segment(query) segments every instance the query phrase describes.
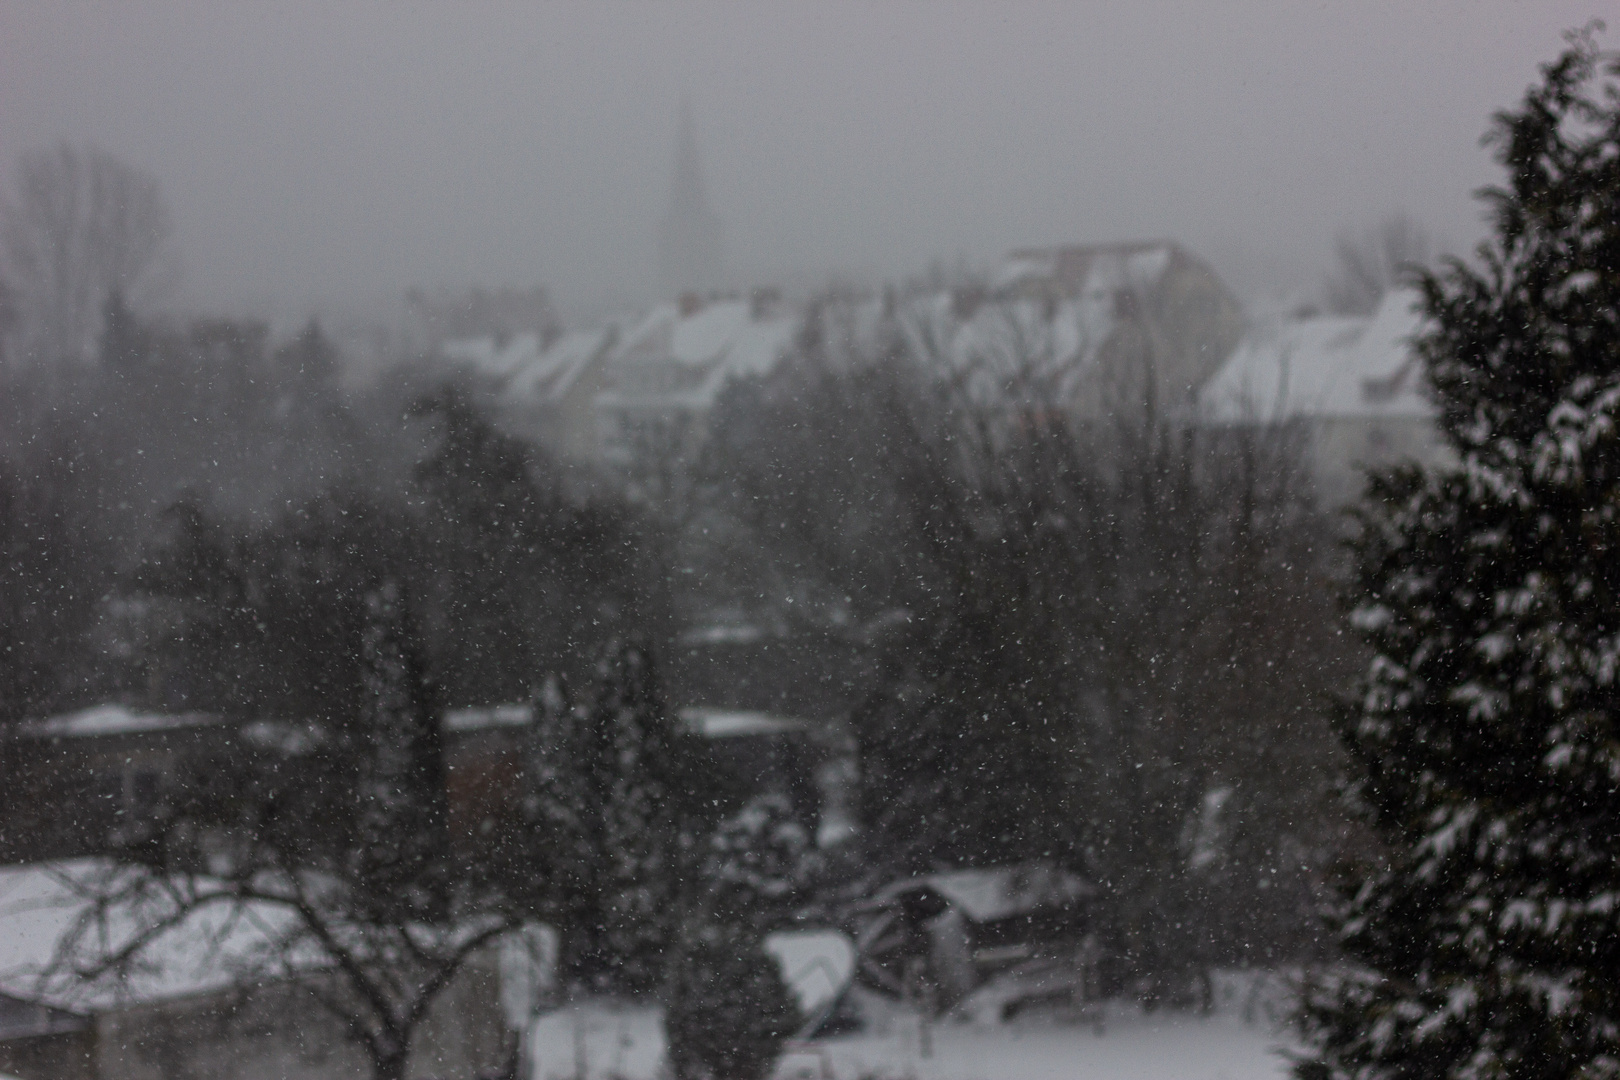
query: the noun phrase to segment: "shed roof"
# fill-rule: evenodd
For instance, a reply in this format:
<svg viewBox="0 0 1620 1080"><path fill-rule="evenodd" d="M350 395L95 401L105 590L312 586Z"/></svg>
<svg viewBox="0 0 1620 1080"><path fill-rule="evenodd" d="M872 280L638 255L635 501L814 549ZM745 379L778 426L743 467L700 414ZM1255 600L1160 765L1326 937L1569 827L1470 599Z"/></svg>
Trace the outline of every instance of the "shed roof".
<svg viewBox="0 0 1620 1080"><path fill-rule="evenodd" d="M83 1014L0 992L0 1042L14 1039L56 1035L84 1030L89 1025L89 1018ZM0 1080L6 1080L5 1075L0 1075Z"/></svg>
<svg viewBox="0 0 1620 1080"><path fill-rule="evenodd" d="M1007 866L942 872L891 884L878 894L879 902L893 902L909 896L931 891L962 912L970 921L983 923L1036 912L1070 909L1096 892L1095 887L1077 875L1044 861L1034 861Z"/></svg>

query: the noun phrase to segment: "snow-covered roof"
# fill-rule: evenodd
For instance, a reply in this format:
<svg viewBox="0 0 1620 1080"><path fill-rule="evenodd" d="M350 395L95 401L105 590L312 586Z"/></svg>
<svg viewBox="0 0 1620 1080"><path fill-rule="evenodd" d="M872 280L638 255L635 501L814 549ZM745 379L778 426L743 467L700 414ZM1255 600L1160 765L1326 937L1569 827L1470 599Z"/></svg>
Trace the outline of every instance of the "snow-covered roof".
<svg viewBox="0 0 1620 1080"><path fill-rule="evenodd" d="M503 393L509 401L542 403L556 401L566 394L589 365L610 349L617 336L617 327L611 325L597 330L563 334L544 351L537 351L513 370Z"/></svg>
<svg viewBox="0 0 1620 1080"><path fill-rule="evenodd" d="M907 307L899 325L917 355L943 360L955 371L972 371L971 392L981 400L999 398L1015 387L1054 394L1060 400L1072 395L1083 378L1095 368L1097 356L1116 328L1116 296L1111 290L1092 290L1051 303L1024 297L1004 298L981 304L965 317L957 312L954 296L939 294Z"/></svg>
<svg viewBox="0 0 1620 1080"><path fill-rule="evenodd" d="M722 738L753 735L771 735L806 730L810 725L801 719L756 711L695 707L678 710L677 715L692 733L707 738ZM501 727L516 727L529 723L534 715L529 703L509 703L499 705L452 709L444 712L443 729L452 732L469 732Z"/></svg>
<svg viewBox="0 0 1620 1080"><path fill-rule="evenodd" d="M906 895L930 891L936 893L974 922L986 922L1045 909L1067 909L1094 893L1094 887L1078 876L1048 863L1036 861L1009 866L941 872L891 884L878 894L878 902L894 901Z"/></svg>
<svg viewBox="0 0 1620 1080"><path fill-rule="evenodd" d="M1172 263L1177 246L1168 241L1144 241L1101 245L1074 245L1013 251L1005 258L991 277L991 287L998 292L1021 291L1036 287L1044 291L1070 296L1117 292L1125 287L1150 288L1165 274Z"/></svg>
<svg viewBox="0 0 1620 1080"><path fill-rule="evenodd" d="M750 301L729 299L712 301L686 313L676 304L659 305L631 326L609 356L615 386L597 397L599 407L623 409L676 407L699 410L709 408L729 379L770 372L790 346L799 325L794 318L774 313L757 317Z"/></svg>
<svg viewBox="0 0 1620 1080"><path fill-rule="evenodd" d="M679 711L679 716L692 732L707 738L718 738L781 734L807 730L808 724L803 720L759 711L706 708L687 708Z"/></svg>
<svg viewBox="0 0 1620 1080"><path fill-rule="evenodd" d="M521 726L530 722L533 715L532 706L526 703L512 703L499 705L446 710L441 724L445 730L455 732L466 732L498 727Z"/></svg>
<svg viewBox="0 0 1620 1080"><path fill-rule="evenodd" d="M142 733L215 725L222 722L222 718L213 714L197 712L166 714L139 712L118 704L104 704L82 710L28 723L22 729L26 734L37 737L84 737Z"/></svg>
<svg viewBox="0 0 1620 1080"><path fill-rule="evenodd" d="M1200 394L1200 405L1208 419L1221 422L1310 418L1430 418L1434 414L1412 340L1424 327L1416 293L1405 289L1390 292L1371 317L1317 317L1276 321L1256 329L1246 336Z"/></svg>
<svg viewBox="0 0 1620 1080"><path fill-rule="evenodd" d="M763 947L777 960L784 980L797 998L803 1015L812 1015L837 997L849 983L854 971L855 953L853 944L847 936L835 930L779 931L766 936Z"/></svg>
<svg viewBox="0 0 1620 1080"><path fill-rule="evenodd" d="M491 336L446 341L440 348L441 355L447 360L471 366L482 374L503 378L511 376L526 366L532 365L542 352L540 338L536 333L518 333L503 341Z"/></svg>
<svg viewBox="0 0 1620 1080"><path fill-rule="evenodd" d="M1178 248L1168 241L1094 246L1077 245L1016 251L1008 255L991 275L986 289L932 289L898 299L868 298L824 312L822 330L832 347L858 354L881 345L880 336L897 332L916 356L941 362L956 372L970 372L968 388L981 401L999 400L1011 392L1026 391L1070 400L1093 371L1137 294L1151 294L1176 264Z"/></svg>
<svg viewBox="0 0 1620 1080"><path fill-rule="evenodd" d="M259 958L291 924L286 912L263 906L236 908L223 904L198 910L188 919L156 936L120 975L88 980L79 975L72 964L56 963L70 935L94 913L93 895L105 895L136 872L104 860L87 859L0 868L0 992L64 1009L92 1010L190 995L231 985L250 962ZM108 911L105 925L112 943L125 942L138 928L152 925L174 907L162 889L153 889L142 903ZM69 959L86 960L84 952L74 952ZM94 945L95 935L87 935L86 944Z"/></svg>

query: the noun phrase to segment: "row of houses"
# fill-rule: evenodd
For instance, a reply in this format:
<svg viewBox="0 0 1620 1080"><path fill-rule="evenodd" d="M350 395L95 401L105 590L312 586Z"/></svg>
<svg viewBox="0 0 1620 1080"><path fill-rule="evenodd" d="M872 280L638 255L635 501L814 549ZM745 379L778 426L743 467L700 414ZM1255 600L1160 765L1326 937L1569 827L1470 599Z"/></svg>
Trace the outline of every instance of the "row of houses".
<svg viewBox="0 0 1620 1080"><path fill-rule="evenodd" d="M19 725L0 745L7 780L0 795L0 864L100 856L137 837L168 797L207 774L211 764L258 747L302 754L319 749L320 729L309 723L228 717L211 713L153 714L113 703ZM834 839L850 830L842 779L850 750L840 730L808 719L745 709L696 707L679 710L683 728L701 739L713 789L744 799L767 794L786 797L811 835ZM523 795L522 772L533 708L526 703L448 710L442 719L450 835L472 839L496 820L516 820Z"/></svg>
<svg viewBox="0 0 1620 1080"><path fill-rule="evenodd" d="M1146 243L1015 250L982 282L871 295L838 295L798 308L768 289L749 296L692 294L594 330L562 334L548 341L533 333L446 341L442 359L471 368L495 386L505 425L565 458L617 475L634 490L656 488L701 446L722 391L731 380L769 374L800 345L809 328L823 351L870 354L898 342L914 355L970 372L989 392L1016 380L1081 416L1100 417L1136 408L1223 425L1286 420L1306 430L1319 495L1332 506L1347 501L1358 491L1362 468L1409 457L1432 461L1441 452L1410 341L1421 325L1411 292L1393 292L1371 317L1283 317L1253 321L1208 265L1176 243Z"/></svg>
<svg viewBox="0 0 1620 1080"><path fill-rule="evenodd" d="M94 899L120 871L116 852L159 814L166 798L204 780L213 761L260 746L296 753L320 751L321 731L315 724L225 717L208 713L160 714L110 704L22 724L0 746L6 783L0 791L0 1072L28 1080L172 1080L178 1078L329 1080L367 1074L368 1058L328 1005L335 978L319 961L303 967L260 963L280 932L281 909L238 912L222 923L205 912L151 942L133 967L85 981L61 949L88 918L105 919ZM705 744L709 782L742 798L768 793L786 798L815 835L830 843L849 831L838 759L849 751L826 727L805 719L745 709L691 708L677 714L680 724ZM503 1074L531 1008L514 1006L513 989L541 976L512 970L509 946L493 946L474 956L435 1003L413 1041L410 1077L467 1080ZM442 717L450 834L464 850L474 850L491 820L521 814L523 765L534 717L530 704L449 709ZM831 992L826 974L800 958L784 975L819 987L817 1002ZM132 930L144 915L112 913L117 932ZM784 965L804 951L804 941L783 940Z"/></svg>
<svg viewBox="0 0 1620 1080"><path fill-rule="evenodd" d="M306 726L264 722L238 723L205 714L160 715L106 706L28 724L10 756L10 775L25 783L12 791L6 829L18 829L17 791L72 822L64 831L48 815L29 825L32 844L55 843L57 857L0 867L0 1072L29 1080L143 1080L274 1076L316 1080L364 1074L368 1059L328 1005L336 984L326 962L277 951L287 913L279 908L207 909L155 936L132 966L86 978L63 949L75 933L109 920L115 936L135 931L152 915L94 908L123 869L108 855L121 831L153 813L165 789L184 780L202 752L253 742L288 743L312 736ZM801 1003L804 1038L870 1027L900 1007L998 1021L1029 1000L1084 1003L1094 995L1094 950L1088 936L1094 886L1053 866L1035 864L950 872L894 882L853 907L835 924L772 935L766 944ZM468 1080L500 1074L536 1011L526 994L549 978L520 942L507 941L476 954L436 1002L414 1037L410 1077ZM848 832L835 770L819 769L849 748L829 742L802 719L742 710L688 709L680 715L686 728L711 744L716 772L802 801L805 783L822 784L820 841L833 844ZM527 705L452 710L444 716L453 829L472 836L480 820L518 793L522 733L534 720Z"/></svg>

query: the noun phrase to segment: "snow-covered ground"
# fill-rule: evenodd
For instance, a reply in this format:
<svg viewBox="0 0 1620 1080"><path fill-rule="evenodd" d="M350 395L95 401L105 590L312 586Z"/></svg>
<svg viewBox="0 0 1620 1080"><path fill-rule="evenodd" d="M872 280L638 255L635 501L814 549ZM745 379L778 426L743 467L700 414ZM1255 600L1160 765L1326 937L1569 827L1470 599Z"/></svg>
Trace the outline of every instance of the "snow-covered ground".
<svg viewBox="0 0 1620 1080"><path fill-rule="evenodd" d="M924 1031L913 1017L898 1016L881 1031L794 1043L778 1065L777 1080L1142 1080L1283 1080L1290 1064L1282 1052L1294 1045L1264 1007L1268 995L1251 995L1246 981L1231 976L1221 981L1219 1007L1209 1017L1164 1010L1148 1016L1133 1006L1113 1003L1084 1018L1030 1017L991 1027L958 1022L932 1024ZM552 1013L538 1021L530 1034L536 1080L659 1080L664 1050L659 1010L650 1006L587 1002Z"/></svg>
<svg viewBox="0 0 1620 1080"><path fill-rule="evenodd" d="M924 1057L917 1024L898 1024L888 1035L860 1035L820 1040L787 1053L779 1064L777 1076L794 1080L857 1080L864 1077L925 1080L1069 1080L1074 1077L1107 1080L1278 1080L1288 1075L1288 1061L1279 1052L1286 1044L1274 1027L1262 1019L1247 1025L1239 1015L1221 1014L1205 1017L1163 1012L1150 1016L1122 1007L1108 1010L1100 1035L1095 1027L1032 1019L993 1027L937 1025L927 1033L930 1053Z"/></svg>

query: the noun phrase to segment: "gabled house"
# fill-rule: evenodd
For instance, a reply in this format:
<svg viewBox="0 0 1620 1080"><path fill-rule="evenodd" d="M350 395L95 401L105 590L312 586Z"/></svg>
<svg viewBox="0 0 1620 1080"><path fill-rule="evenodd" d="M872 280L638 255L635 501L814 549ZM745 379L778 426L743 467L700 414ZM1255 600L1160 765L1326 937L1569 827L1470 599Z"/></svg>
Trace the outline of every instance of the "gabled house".
<svg viewBox="0 0 1620 1080"><path fill-rule="evenodd" d="M771 294L763 293L750 300L726 298L709 300L689 295L672 304L660 305L629 326L606 360L606 389L594 397L600 460L636 486L652 492L663 491L707 439L709 416L728 380L769 373L789 350L799 326L797 317L779 310Z"/></svg>
<svg viewBox="0 0 1620 1080"><path fill-rule="evenodd" d="M1317 497L1328 507L1342 506L1361 494L1366 469L1405 460L1431 464L1445 460L1448 452L1434 423L1435 412L1412 340L1424 328L1416 293L1406 289L1389 292L1371 317L1322 316L1281 320L1255 327L1244 337L1200 395L1201 419L1214 425L1293 424L1302 429Z"/></svg>
<svg viewBox="0 0 1620 1080"><path fill-rule="evenodd" d="M1243 334L1242 307L1206 263L1171 241L1072 246L1013 251L985 281L869 298L836 299L817 312L819 334L836 361L880 355L887 343L899 341L909 354L963 381L968 393L983 404L1063 409L1076 419L1095 422L1189 415L1199 393Z"/></svg>
<svg viewBox="0 0 1620 1080"><path fill-rule="evenodd" d="M1242 307L1208 265L1173 241L1150 241L1102 245L1076 245L1015 251L1005 258L991 281L990 296L1006 308L1035 307L1045 315L1062 345L1053 359L1064 367L1064 397L1080 416L1100 416L1147 407L1169 414L1184 414L1241 336L1244 320Z"/></svg>
<svg viewBox="0 0 1620 1080"><path fill-rule="evenodd" d="M0 793L0 862L69 858L106 851L151 814L189 759L209 747L228 744L237 726L214 714L195 712L175 714L152 713L115 704L102 705L21 724L7 734L9 745L0 748L8 764L6 782Z"/></svg>
<svg viewBox="0 0 1620 1080"><path fill-rule="evenodd" d="M534 439L561 458L573 461L593 462L599 457L599 422L594 401L612 385L606 365L621 334L616 324L595 331L564 333L543 350L536 350L512 366L499 399L500 416L509 429Z"/></svg>

